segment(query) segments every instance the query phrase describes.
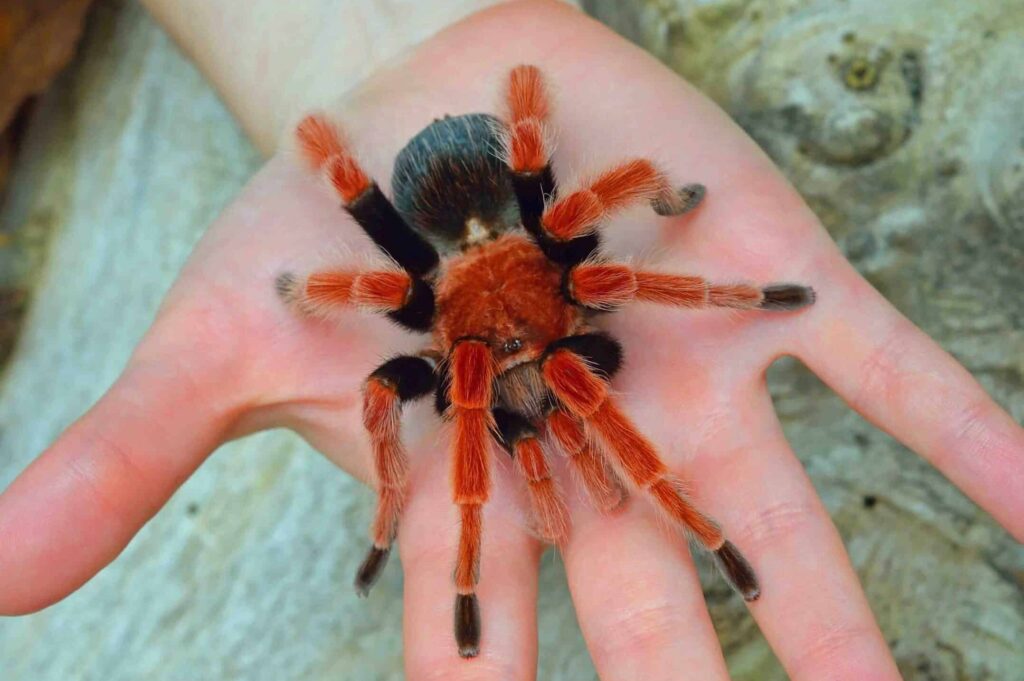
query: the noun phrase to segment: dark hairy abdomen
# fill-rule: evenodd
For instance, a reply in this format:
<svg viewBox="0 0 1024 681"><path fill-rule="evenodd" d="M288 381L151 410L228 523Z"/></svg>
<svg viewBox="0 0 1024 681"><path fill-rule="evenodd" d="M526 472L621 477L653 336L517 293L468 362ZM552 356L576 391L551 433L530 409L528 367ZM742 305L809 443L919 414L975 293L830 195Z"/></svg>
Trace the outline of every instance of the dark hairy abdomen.
<svg viewBox="0 0 1024 681"><path fill-rule="evenodd" d="M492 238L519 225L519 212L509 173L499 154L501 142L495 133L504 125L496 118L485 113L437 119L412 139L402 150L396 159L392 180L395 206L408 223L443 250L452 250L464 245L474 237L467 233L467 224L473 221L477 229L484 228Z"/></svg>

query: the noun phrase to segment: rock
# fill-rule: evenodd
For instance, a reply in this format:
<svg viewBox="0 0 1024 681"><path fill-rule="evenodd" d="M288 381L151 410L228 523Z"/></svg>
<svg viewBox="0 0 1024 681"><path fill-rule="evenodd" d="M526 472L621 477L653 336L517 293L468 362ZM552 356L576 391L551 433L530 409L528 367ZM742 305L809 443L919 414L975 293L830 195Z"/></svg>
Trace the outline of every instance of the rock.
<svg viewBox="0 0 1024 681"><path fill-rule="evenodd" d="M1019 421L1024 415L1024 204L1024 82L1019 65L1024 57L1024 7L1018 3L959 3L954 0L839 3L821 0L586 0L586 9L658 56L715 99L764 147L809 202L861 272L906 314L952 352ZM769 381L788 436L834 516L906 680L1017 679L1024 664L1024 550L929 466L854 415L814 377L793 361L773 366ZM712 606L735 679L785 679L746 614L716 587L711 592Z"/></svg>

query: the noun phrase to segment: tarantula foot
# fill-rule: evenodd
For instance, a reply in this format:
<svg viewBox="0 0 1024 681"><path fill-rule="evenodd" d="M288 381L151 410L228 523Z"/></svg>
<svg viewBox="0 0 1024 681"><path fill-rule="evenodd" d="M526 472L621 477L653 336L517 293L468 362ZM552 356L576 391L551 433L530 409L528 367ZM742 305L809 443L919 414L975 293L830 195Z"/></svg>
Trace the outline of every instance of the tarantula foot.
<svg viewBox="0 0 1024 681"><path fill-rule="evenodd" d="M763 297L760 307L767 310L796 310L813 304L816 299L816 294L813 288L794 284L773 284L762 289Z"/></svg>
<svg viewBox="0 0 1024 681"><path fill-rule="evenodd" d="M358 571L354 583L354 587L359 597L366 597L372 587L378 579L389 557L390 549L386 548L382 549L372 545Z"/></svg>
<svg viewBox="0 0 1024 681"><path fill-rule="evenodd" d="M613 515L625 508L629 495L624 486L618 479L609 479L589 485L586 489L587 498L593 507L603 514Z"/></svg>
<svg viewBox="0 0 1024 681"><path fill-rule="evenodd" d="M689 212L696 208L703 199L706 193L706 189L704 185L697 183L691 183L678 188L673 191L651 201L652 209L658 214L664 216L678 216Z"/></svg>
<svg viewBox="0 0 1024 681"><path fill-rule="evenodd" d="M295 275L289 272L284 272L277 276L275 280L275 289L279 297L285 302L290 304L295 301L297 282Z"/></svg>
<svg viewBox="0 0 1024 681"><path fill-rule="evenodd" d="M457 594L455 605L455 635L460 657L467 658L473 658L479 654L481 629L479 604L475 594Z"/></svg>
<svg viewBox="0 0 1024 681"><path fill-rule="evenodd" d="M713 552L716 564L723 575L732 587L748 602L756 600L760 597L760 587L756 576L751 566L735 545L726 540L721 547Z"/></svg>

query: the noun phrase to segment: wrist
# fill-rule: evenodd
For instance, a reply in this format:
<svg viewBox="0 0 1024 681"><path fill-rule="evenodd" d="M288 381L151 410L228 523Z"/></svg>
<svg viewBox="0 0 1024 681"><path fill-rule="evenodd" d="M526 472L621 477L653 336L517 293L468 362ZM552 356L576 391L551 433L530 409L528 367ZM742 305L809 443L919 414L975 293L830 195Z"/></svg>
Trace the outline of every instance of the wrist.
<svg viewBox="0 0 1024 681"><path fill-rule="evenodd" d="M145 5L216 88L251 139L266 155L275 151L284 129L302 113L338 101L351 87L416 44L464 18L510 0L456 0L438 4L412 3L402 6L401 13L384 10L372 0L302 0L286 3L269 0L257 0L241 4L226 0L142 0ZM527 1L531 12L560 14L562 2Z"/></svg>

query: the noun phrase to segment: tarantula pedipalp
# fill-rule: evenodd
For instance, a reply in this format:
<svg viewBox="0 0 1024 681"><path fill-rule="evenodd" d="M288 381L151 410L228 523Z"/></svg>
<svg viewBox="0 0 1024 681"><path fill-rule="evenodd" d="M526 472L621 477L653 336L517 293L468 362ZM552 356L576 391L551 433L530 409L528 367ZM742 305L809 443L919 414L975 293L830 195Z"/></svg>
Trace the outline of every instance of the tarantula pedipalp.
<svg viewBox="0 0 1024 681"><path fill-rule="evenodd" d="M660 215L680 215L694 208L705 195L702 185L673 186L652 162L640 158L614 166L568 194L557 190L544 131L550 107L539 69L522 65L512 70L506 89L506 120L478 113L436 120L410 141L397 157L392 178L394 205L362 170L335 127L322 116L307 116L296 129L300 146L311 167L327 176L348 212L397 266L375 271L326 270L299 277L286 273L277 279L278 293L299 312L316 315L352 305L381 311L407 329L433 336L422 353L392 358L372 372L364 386L364 421L372 444L379 498L372 530L373 544L354 582L358 593L365 596L387 561L404 500L407 461L398 433L402 404L434 392L438 414L453 422L452 493L461 515L460 543L455 568L455 637L462 657L477 656L480 644L480 607L475 595L482 538L482 507L489 497L492 437L510 453L526 480L538 535L556 544L569 532L568 515L545 458L546 434L561 447L595 505L608 510L623 499L623 478L713 554L722 574L746 600L756 599L761 591L753 569L712 519L695 507L653 446L612 399L608 384L623 360L620 343L591 325L593 315L636 300L692 308L794 310L814 302L813 290L799 285L716 284L694 276L645 271L600 257L598 226L613 211L645 201Z"/></svg>

